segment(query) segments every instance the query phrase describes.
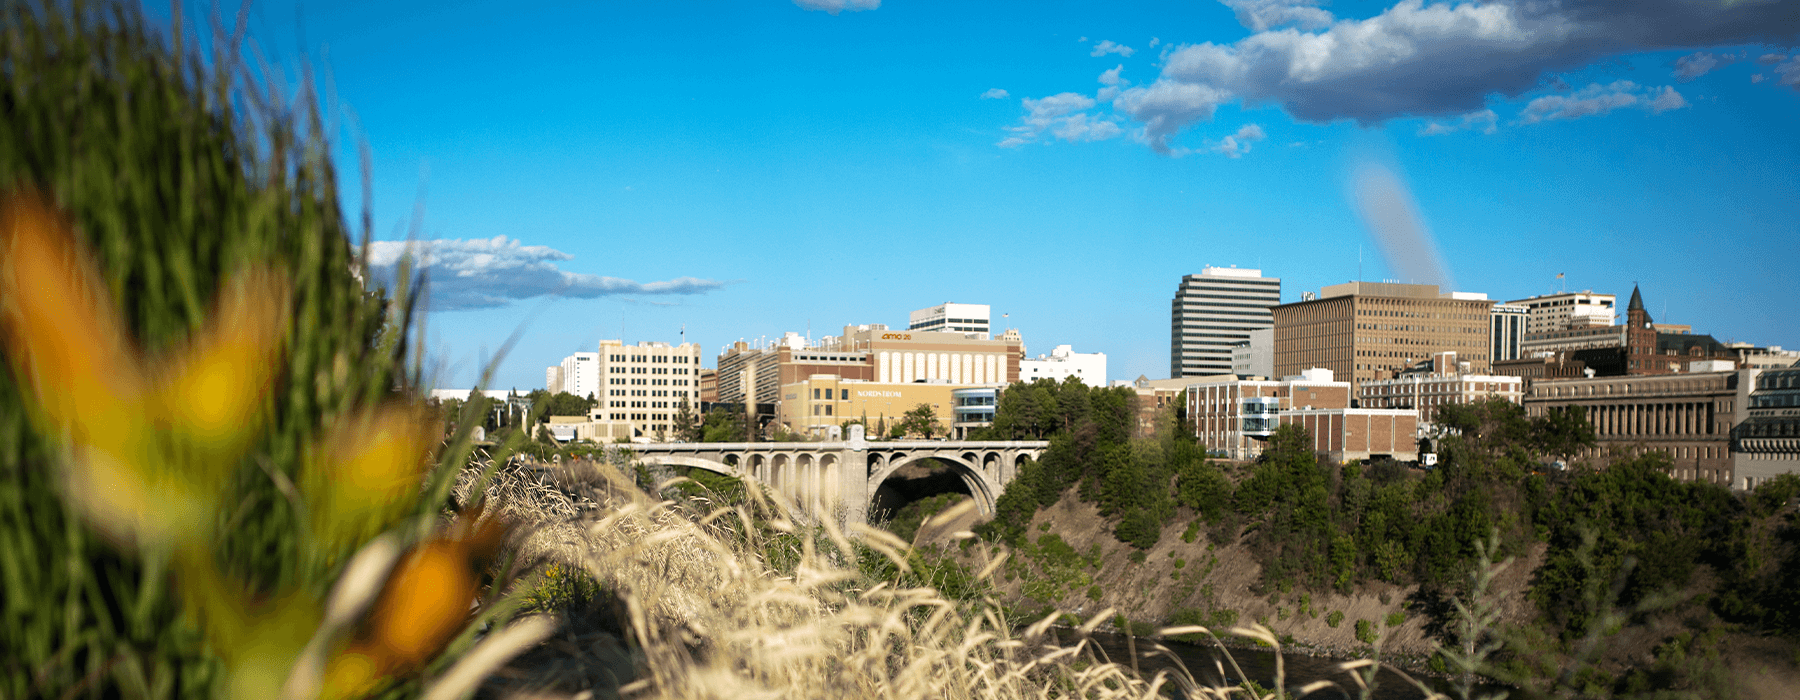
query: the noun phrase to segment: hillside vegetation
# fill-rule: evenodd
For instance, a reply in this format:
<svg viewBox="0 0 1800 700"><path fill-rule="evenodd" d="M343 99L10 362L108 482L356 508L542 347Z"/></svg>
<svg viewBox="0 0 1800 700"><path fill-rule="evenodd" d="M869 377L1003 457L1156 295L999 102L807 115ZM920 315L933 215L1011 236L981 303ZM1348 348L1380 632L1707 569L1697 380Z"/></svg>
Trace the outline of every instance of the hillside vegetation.
<svg viewBox="0 0 1800 700"><path fill-rule="evenodd" d="M1747 643L1792 668L1800 611L1800 525L1795 505L1800 479L1788 476L1743 495L1716 485L1673 481L1666 456L1657 451L1600 468L1580 463L1563 472L1543 465L1593 440L1578 414L1528 420L1519 407L1502 401L1452 407L1440 417L1461 434L1444 440L1439 468L1421 472L1393 463L1335 465L1312 454L1310 437L1290 426L1276 432L1259 460L1241 465L1208 460L1171 414L1155 438L1133 437L1130 391L1044 381L1015 385L1003 394L991 438L1048 438L1052 446L1040 461L1024 466L997 505L994 519L976 529L987 543L1013 554L1011 603L1027 609L1117 606L1147 624L1226 624L1255 618L1321 647L1351 650L1344 637L1424 654L1436 643L1461 645L1454 601L1515 592L1500 625L1478 641L1503 640L1484 673L1540 693L1629 694L1654 689L1688 689L1708 696L1729 691L1720 654ZM1472 590L1480 543L1495 537L1494 559L1515 561L1485 592ZM1423 662L1447 671L1443 658Z"/></svg>

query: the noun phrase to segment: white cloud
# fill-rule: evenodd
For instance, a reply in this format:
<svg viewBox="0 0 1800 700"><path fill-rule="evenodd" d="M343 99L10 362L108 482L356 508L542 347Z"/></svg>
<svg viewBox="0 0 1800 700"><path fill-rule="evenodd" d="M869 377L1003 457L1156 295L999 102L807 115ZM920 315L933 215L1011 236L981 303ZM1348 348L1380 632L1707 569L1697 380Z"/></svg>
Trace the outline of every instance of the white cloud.
<svg viewBox="0 0 1800 700"><path fill-rule="evenodd" d="M1181 45L1168 52L1156 81L1118 94L1114 108L1143 123L1147 142L1161 152L1172 153L1171 139L1190 123L1210 119L1219 103L1238 99L1247 105L1277 104L1297 120L1320 123L1350 118L1366 125L1404 116L1446 117L1484 110L1491 96L1517 97L1539 89L1544 76L1586 66L1606 56L1681 46L1697 47L1790 42L1800 31L1800 15L1786 2L1712 2L1697 0L1477 0L1453 3L1401 0L1372 17L1324 22L1324 11L1307 2L1234 1L1227 4L1245 13L1248 26L1269 26L1233 43ZM1540 119L1556 114L1575 115L1587 103L1536 113Z"/></svg>
<svg viewBox="0 0 1800 700"><path fill-rule="evenodd" d="M1485 134L1494 134L1497 130L1498 115L1490 108L1462 114L1454 124L1443 123L1431 121L1419 131L1417 135L1426 136L1443 134L1466 130L1478 130Z"/></svg>
<svg viewBox="0 0 1800 700"><path fill-rule="evenodd" d="M1026 111L1019 125L1008 127L1009 136L996 144L1001 147L1012 148L1035 142L1046 132L1055 138L1071 142L1096 141L1110 139L1123 134L1123 129L1112 119L1091 115L1085 112L1098 104L1094 99L1078 93L1067 92L1043 98L1024 98L1021 103Z"/></svg>
<svg viewBox="0 0 1800 700"><path fill-rule="evenodd" d="M1043 98L1023 98L1022 103L1028 114L1026 121L1033 123L1046 123L1050 120L1070 113L1087 109L1096 105L1094 100L1078 93L1065 92Z"/></svg>
<svg viewBox="0 0 1800 700"><path fill-rule="evenodd" d="M1735 57L1728 54L1721 56L1705 52L1700 52L1678 58L1675 62L1675 69L1674 74L1679 82L1689 82L1706 74L1716 68L1736 61Z"/></svg>
<svg viewBox="0 0 1800 700"><path fill-rule="evenodd" d="M397 273L399 261L410 251L415 255L415 270L426 273L431 310L444 311L502 307L513 301L542 296L589 298L617 295L683 295L703 293L724 287L725 282L687 277L644 283L626 279L562 271L554 263L573 259L572 255L544 246L528 246L502 235L489 239L444 239L415 242L371 241L368 266L374 278L391 283Z"/></svg>
<svg viewBox="0 0 1800 700"><path fill-rule="evenodd" d="M1665 86L1659 94L1649 102L1649 108L1655 113L1660 113L1689 106L1684 97L1671 86Z"/></svg>
<svg viewBox="0 0 1800 700"><path fill-rule="evenodd" d="M1099 57L1104 56L1110 53L1115 53L1125 57L1129 57L1135 53L1135 49L1128 46L1117 44L1110 40L1103 40L1095 45L1089 55L1093 57Z"/></svg>
<svg viewBox="0 0 1800 700"><path fill-rule="evenodd" d="M1753 74L1750 79L1753 84L1764 82L1766 80L1766 76L1762 74L1758 73L1759 74Z"/></svg>
<svg viewBox="0 0 1800 700"><path fill-rule="evenodd" d="M879 8L881 0L793 0L794 4L806 10L824 11L834 16L845 10L854 11L874 10Z"/></svg>
<svg viewBox="0 0 1800 700"><path fill-rule="evenodd" d="M1114 101L1115 109L1145 124L1145 140L1157 152L1166 154L1173 153L1169 141L1184 125L1200 120L1210 120L1218 105L1232 97L1230 93L1207 85L1159 80L1148 87L1134 87L1120 94Z"/></svg>
<svg viewBox="0 0 1800 700"><path fill-rule="evenodd" d="M1758 57L1757 62L1762 65L1772 65L1780 62L1787 57L1779 53L1768 53Z"/></svg>
<svg viewBox="0 0 1800 700"><path fill-rule="evenodd" d="M1318 0L1219 0L1234 10L1237 20L1246 28L1259 32L1279 27L1292 25L1302 30L1314 30L1329 27L1336 18L1330 12L1316 7Z"/></svg>
<svg viewBox="0 0 1800 700"><path fill-rule="evenodd" d="M1252 142L1264 139L1266 135L1262 128L1256 124L1250 124L1242 127L1235 133L1222 139L1210 149L1224 154L1230 158L1236 159L1250 151Z"/></svg>
<svg viewBox="0 0 1800 700"><path fill-rule="evenodd" d="M980 95L980 99L1005 99L1009 97L1008 91L1000 88L991 88Z"/></svg>
<svg viewBox="0 0 1800 700"><path fill-rule="evenodd" d="M1521 122L1528 124L1546 120L1571 119L1594 115L1603 115L1615 109L1635 104L1640 100L1633 92L1638 87L1630 81L1616 81L1610 85L1591 84L1570 96L1552 95L1537 98L1529 102L1521 114Z"/></svg>
<svg viewBox="0 0 1800 700"><path fill-rule="evenodd" d="M1537 98L1528 103L1520 115L1520 123L1530 124L1548 120L1564 120L1605 114L1623 107L1642 107L1658 113L1687 106L1686 99L1670 86L1642 88L1631 81L1619 80L1608 85L1592 84L1568 96L1552 95Z"/></svg>
<svg viewBox="0 0 1800 700"><path fill-rule="evenodd" d="M1777 84L1800 90L1800 54L1795 54L1774 67L1773 71L1778 77Z"/></svg>
<svg viewBox="0 0 1800 700"><path fill-rule="evenodd" d="M1120 77L1123 68L1122 63L1114 68L1104 72L1099 76L1098 80L1104 87L1100 89L1096 96L1099 101L1112 101L1131 82Z"/></svg>
<svg viewBox="0 0 1800 700"><path fill-rule="evenodd" d="M1153 37L1148 44L1149 48L1154 48L1158 46L1161 42L1160 38Z"/></svg>

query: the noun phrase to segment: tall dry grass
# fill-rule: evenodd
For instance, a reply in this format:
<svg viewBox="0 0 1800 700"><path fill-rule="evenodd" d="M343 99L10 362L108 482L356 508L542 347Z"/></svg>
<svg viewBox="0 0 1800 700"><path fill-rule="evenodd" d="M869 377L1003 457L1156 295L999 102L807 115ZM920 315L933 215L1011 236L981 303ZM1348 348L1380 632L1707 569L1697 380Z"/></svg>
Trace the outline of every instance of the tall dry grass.
<svg viewBox="0 0 1800 700"><path fill-rule="evenodd" d="M1111 660L1086 636L1114 614L1104 610L1075 630L1053 629L1053 615L1017 631L994 600L952 601L931 587L903 587L873 576L857 564L874 553L904 570L912 552L893 535L863 526L844 532L830 522L803 523L780 502L751 487L742 502L729 504L703 498L658 498L640 487L622 461L542 467L519 465L499 469L485 491L491 509L530 525L517 555L540 566L584 570L603 591L600 605L578 606L581 614L612 617L613 636L572 632L552 640L563 648L562 665L549 664L546 654L503 673L487 690L496 697L586 697L768 699L833 698L1014 700L1027 698L1292 697L1280 677L1271 691L1254 685L1203 686L1179 665L1146 678L1133 672L1129 659ZM616 644L630 650L604 649L590 655L616 677L578 671L584 646ZM1361 695L1353 672L1342 683L1314 679L1306 692L1337 686L1351 696ZM1266 629L1234 629L1235 633L1280 644ZM1174 655L1153 640L1140 641L1141 653ZM1170 634L1213 634L1201 627L1164 630ZM1347 665L1346 671L1371 672L1367 661ZM469 496L475 482L467 477L459 493ZM991 561L980 575L991 576L1000 561ZM665 482L657 492L676 494Z"/></svg>

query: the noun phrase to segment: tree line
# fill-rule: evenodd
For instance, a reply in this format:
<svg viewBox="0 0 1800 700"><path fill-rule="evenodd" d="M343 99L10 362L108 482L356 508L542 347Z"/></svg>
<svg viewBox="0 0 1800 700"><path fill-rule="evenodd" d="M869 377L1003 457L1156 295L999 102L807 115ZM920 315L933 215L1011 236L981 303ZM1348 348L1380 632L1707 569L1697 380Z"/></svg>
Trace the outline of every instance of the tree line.
<svg viewBox="0 0 1800 700"><path fill-rule="evenodd" d="M1444 427L1437 468L1421 471L1393 461L1338 464L1313 451L1313 439L1297 426L1281 426L1254 462L1232 463L1208 460L1189 426L1169 412L1156 436L1135 436L1136 396L1130 388L1091 388L1075 381L1016 383L1002 392L993 426L980 439L1048 439L1051 445L1039 461L1025 463L997 501L995 517L977 530L984 539L1024 546L1031 517L1071 491L1112 519L1115 538L1141 550L1155 545L1171 525L1187 523L1186 537L1206 536L1218 544L1243 543L1262 565L1260 585L1267 594L1300 589L1349 591L1371 580L1420 586L1424 600L1443 601L1463 591L1476 558L1476 543L1498 532L1501 557L1520 556L1542 545L1545 562L1532 574L1529 595L1541 613L1547 634L1567 641L1585 634L1604 603L1624 610L1675 597L1696 602L1717 620L1800 638L1800 538L1800 477L1785 476L1744 495L1717 484L1675 481L1666 452L1648 452L1601 468L1584 464L1557 467L1594 443L1593 431L1579 407L1532 419L1518 405L1501 400L1441 407L1436 423Z"/></svg>

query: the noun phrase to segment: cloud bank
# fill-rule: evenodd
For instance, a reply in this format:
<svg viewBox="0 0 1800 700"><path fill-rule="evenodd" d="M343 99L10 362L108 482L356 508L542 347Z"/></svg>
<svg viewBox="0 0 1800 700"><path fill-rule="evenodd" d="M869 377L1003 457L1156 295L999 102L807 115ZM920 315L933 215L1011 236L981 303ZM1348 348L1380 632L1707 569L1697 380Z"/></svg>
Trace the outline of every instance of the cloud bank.
<svg viewBox="0 0 1800 700"><path fill-rule="evenodd" d="M1482 113L1490 96L1518 97L1537 88L1546 75L1586 66L1602 58L1641 51L1763 43L1785 46L1800 35L1800 16L1791 3L1774 0L1632 0L1495 0L1456 3L1403 0L1367 19L1339 19L1312 0L1221 0L1253 34L1231 44L1200 43L1170 47L1155 81L1120 91L1112 101L1113 111L1141 124L1143 140L1158 152L1174 153L1171 138L1195 122L1210 120L1219 104L1240 100L1245 106L1277 105L1297 120L1319 123L1348 119L1367 125L1402 117L1452 117ZM1698 77L1719 64L1720 57L1696 54L1677 66L1677 77ZM1649 88L1658 94L1632 98L1661 112L1686 104L1672 89ZM1594 109L1601 113L1623 106L1617 97L1536 114L1539 120ZM1785 62L1774 72L1785 79L1796 71ZM1476 128L1442 124L1436 129Z"/></svg>
<svg viewBox="0 0 1800 700"><path fill-rule="evenodd" d="M402 256L413 251L416 269L422 269L428 278L430 310L449 311L503 307L514 301L542 296L586 298L620 295L692 295L723 288L725 282L689 277L643 283L627 279L561 271L554 263L573 259L572 255L544 246L527 246L501 235L490 239L443 239L419 242L372 241L367 265L374 279L392 284Z"/></svg>

